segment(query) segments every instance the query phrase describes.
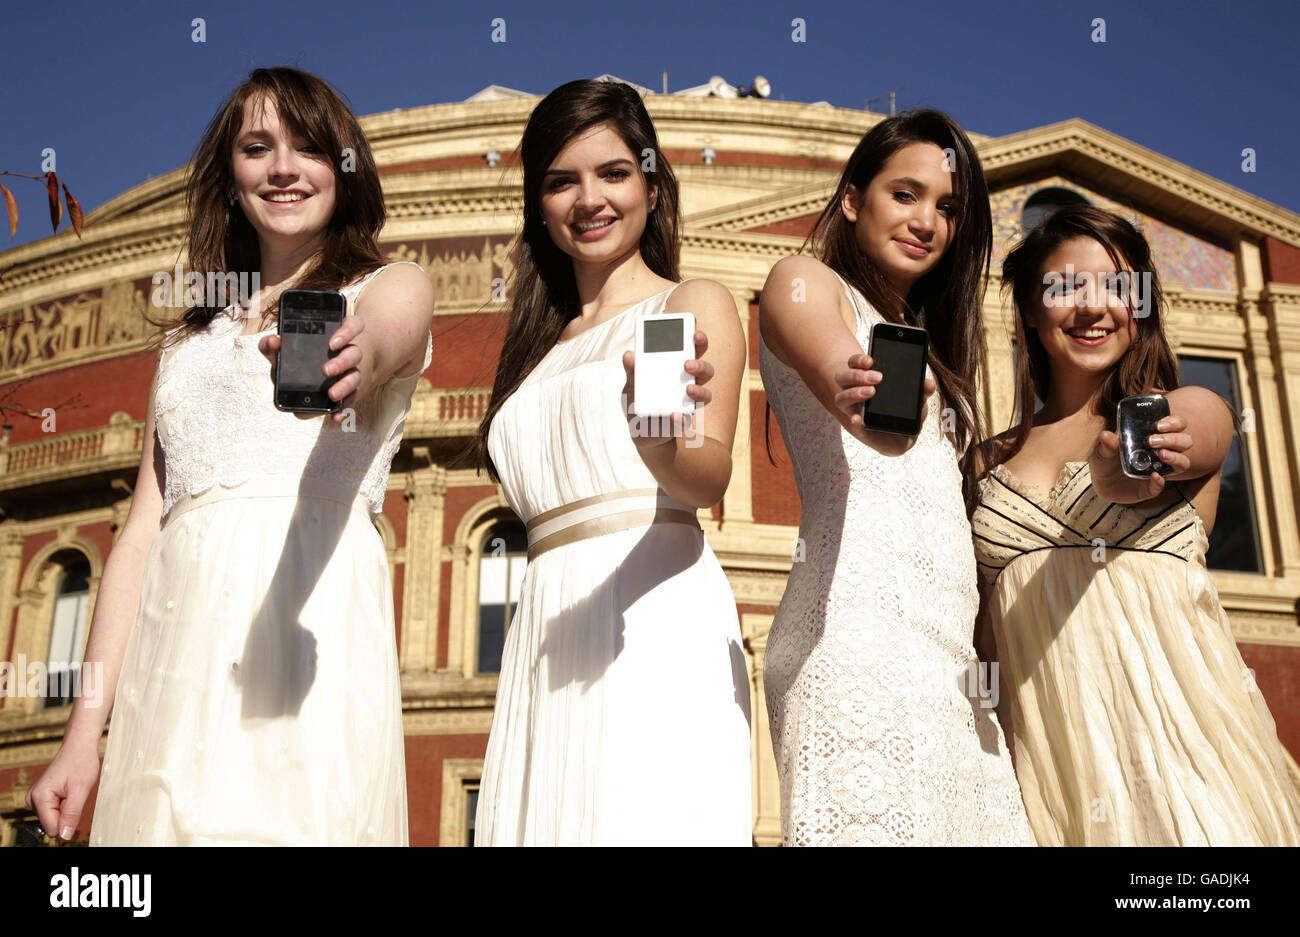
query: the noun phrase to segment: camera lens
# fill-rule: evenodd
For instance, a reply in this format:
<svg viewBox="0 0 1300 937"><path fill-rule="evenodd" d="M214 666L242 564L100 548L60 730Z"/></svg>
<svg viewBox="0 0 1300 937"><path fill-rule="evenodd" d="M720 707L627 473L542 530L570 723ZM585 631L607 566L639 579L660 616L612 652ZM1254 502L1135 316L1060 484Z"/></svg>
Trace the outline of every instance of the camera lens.
<svg viewBox="0 0 1300 937"><path fill-rule="evenodd" d="M1144 449L1136 450L1132 455L1131 462L1134 468L1140 471L1146 471L1150 469L1152 465L1152 461L1149 452Z"/></svg>

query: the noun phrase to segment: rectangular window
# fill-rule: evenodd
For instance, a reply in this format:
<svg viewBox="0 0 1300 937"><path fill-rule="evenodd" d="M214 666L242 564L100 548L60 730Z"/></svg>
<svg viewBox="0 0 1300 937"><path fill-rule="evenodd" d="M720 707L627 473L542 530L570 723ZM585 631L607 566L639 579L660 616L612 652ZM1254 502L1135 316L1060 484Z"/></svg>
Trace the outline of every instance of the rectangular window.
<svg viewBox="0 0 1300 937"><path fill-rule="evenodd" d="M88 591L79 591L58 596L55 602L49 647L48 672L49 685L44 705L48 707L70 705L73 700L81 664L88 618L87 612L89 595Z"/></svg>
<svg viewBox="0 0 1300 937"><path fill-rule="evenodd" d="M471 847L475 845L474 841L475 831L475 823L479 794L479 779L463 781L466 806L466 841L464 845Z"/></svg>
<svg viewBox="0 0 1300 937"><path fill-rule="evenodd" d="M1263 573L1263 568L1254 495L1248 466L1238 437L1234 436L1222 472L1215 526L1210 536L1206 563L1210 569ZM1237 415L1242 412L1236 363L1231 359L1187 355L1179 356L1182 384L1206 387L1224 397Z"/></svg>

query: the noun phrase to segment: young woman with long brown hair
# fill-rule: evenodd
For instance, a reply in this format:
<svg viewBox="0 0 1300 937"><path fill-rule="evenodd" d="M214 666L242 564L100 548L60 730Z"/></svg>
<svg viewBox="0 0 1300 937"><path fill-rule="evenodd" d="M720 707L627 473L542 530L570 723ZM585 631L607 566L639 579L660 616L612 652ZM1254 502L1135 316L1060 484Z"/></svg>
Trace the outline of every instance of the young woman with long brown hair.
<svg viewBox="0 0 1300 937"><path fill-rule="evenodd" d="M1177 361L1165 337L1162 292L1148 242L1128 220L1089 205L1062 208L1033 230L1003 262L1003 284L1015 307L1017 425L980 448L987 468L971 525L986 598L987 636L994 638L1015 764L1031 826L1040 845L1295 845L1300 842L1300 808L1267 705L1242 659L1204 559L1216 512L1222 468L1232 440L1235 418L1226 401L1205 388L1180 385ZM1122 472L1116 433L1116 406L1125 396L1164 394L1171 412L1145 442L1172 471L1136 479Z"/></svg>
<svg viewBox="0 0 1300 937"><path fill-rule="evenodd" d="M554 89L532 111L521 141L524 209L509 322L489 407L480 429L481 456L528 530L529 558L516 611L506 636L494 715L483 769L475 831L477 844L750 844L751 838L749 694L734 596L696 520L696 510L719 502L729 481L745 348L734 299L722 285L700 278L679 283L678 187L638 92L621 82L581 80ZM695 358L685 366L694 377L695 423L648 430L632 415L636 330L643 319L677 311L696 315Z"/></svg>
<svg viewBox="0 0 1300 937"><path fill-rule="evenodd" d="M102 664L114 707L91 832L91 845L304 844L407 844L403 729L389 568L370 515L381 510L389 471L415 383L431 359L432 289L419 267L384 265L375 240L386 216L378 175L361 127L337 93L317 77L287 67L255 70L217 112L197 149L188 183L189 269L198 274L258 274L261 286L248 305L219 308L209 295L167 330L146 412L142 458L129 516L106 564L85 660ZM349 313L329 341L338 352L322 369L337 380L327 393L343 406L330 418L278 410L273 402L273 371L280 346L274 319L284 288L341 290ZM97 746L108 712L75 702L60 752L29 794L44 827L66 838L74 830L99 770Z"/></svg>
<svg viewBox="0 0 1300 937"><path fill-rule="evenodd" d="M765 672L769 715L781 784L783 841L788 844L1032 844L998 722L978 697L979 677L972 639L978 601L967 509L974 494L963 473L980 419L974 383L984 350L980 309L991 246L991 218L986 186L975 149L959 126L945 114L925 108L880 121L857 145L811 235L816 256L796 255L776 263L762 292L760 366L769 401L791 456L802 503L799 550L768 639ZM873 323L924 324L930 339L922 429L914 438L864 431L860 408L889 377L865 353Z"/></svg>

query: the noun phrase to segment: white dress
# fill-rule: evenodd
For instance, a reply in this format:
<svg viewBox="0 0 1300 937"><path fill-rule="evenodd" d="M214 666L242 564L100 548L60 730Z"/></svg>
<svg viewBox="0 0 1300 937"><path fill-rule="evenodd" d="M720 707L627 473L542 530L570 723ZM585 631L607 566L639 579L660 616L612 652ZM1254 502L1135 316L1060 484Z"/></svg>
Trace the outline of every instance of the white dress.
<svg viewBox="0 0 1300 937"><path fill-rule="evenodd" d="M765 666L766 698L781 787L783 843L790 845L952 845L1033 844L1009 754L994 714L996 681L981 676L972 644L978 597L970 528L963 505L957 449L941 431L939 394L931 395L918 441L902 456L886 456L851 436L821 405L798 375L760 343L760 373L792 461L802 505L799 552L769 634ZM859 293L841 280L856 312L858 342L867 349L871 324L882 319Z"/></svg>
<svg viewBox="0 0 1300 937"><path fill-rule="evenodd" d="M618 844L641 845L752 844L749 692L736 607L726 576L699 528L685 523L644 524L568 543L531 559L522 580L520 600L506 636L493 721L482 774L475 832L475 845ZM489 449L511 508L527 523L589 498L581 516L598 523L614 520L628 503L658 504L657 509L695 511L661 493L634 445L620 402L625 376L621 355L633 347L637 318L663 312L670 290L649 298L572 339L559 341L499 410L490 428ZM650 493L603 499L630 490Z"/></svg>
<svg viewBox="0 0 1300 937"><path fill-rule="evenodd" d="M274 408L270 364L256 346L265 331L242 337L243 321L222 312L203 331L164 349L159 365L154 417L165 458L164 519L148 554L137 619L129 637L116 694L91 831L91 845L307 844L408 844L403 728L390 569L370 513L380 511L417 375L393 378L357 406L352 432L322 415L307 419ZM350 313L369 276L344 289Z"/></svg>

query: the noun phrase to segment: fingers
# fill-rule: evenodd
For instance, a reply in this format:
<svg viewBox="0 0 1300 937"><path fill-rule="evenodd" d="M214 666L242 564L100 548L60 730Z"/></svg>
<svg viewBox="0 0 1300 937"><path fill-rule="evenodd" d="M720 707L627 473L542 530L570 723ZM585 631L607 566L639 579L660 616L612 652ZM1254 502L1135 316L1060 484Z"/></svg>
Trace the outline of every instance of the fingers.
<svg viewBox="0 0 1300 937"><path fill-rule="evenodd" d="M29 794L29 801L37 814L43 831L48 835L55 835L59 828L59 805L61 798L55 791L48 787L38 784Z"/></svg>
<svg viewBox="0 0 1300 937"><path fill-rule="evenodd" d="M865 399L875 393L873 385L880 383L883 377L880 371L865 369L846 368L836 372L835 377L837 384L846 389L859 389L870 388L871 392L858 398L860 400ZM867 356L858 356L864 358Z"/></svg>
<svg viewBox="0 0 1300 937"><path fill-rule="evenodd" d="M873 359L868 355L864 353L859 353L850 356L847 363L850 369L861 370L870 370L873 366Z"/></svg>
<svg viewBox="0 0 1300 937"><path fill-rule="evenodd" d="M1097 450L1098 454L1104 457L1111 457L1117 455L1119 450L1119 440L1117 435L1113 432L1104 430L1098 435Z"/></svg>
<svg viewBox="0 0 1300 937"><path fill-rule="evenodd" d="M275 363L282 344L279 335L271 334L261 338L258 343L258 349L268 360L273 366Z"/></svg>
<svg viewBox="0 0 1300 937"><path fill-rule="evenodd" d="M713 377L715 372L713 366L708 362L696 359L686 362L685 366L685 370L693 376L695 384L704 384Z"/></svg>
<svg viewBox="0 0 1300 937"><path fill-rule="evenodd" d="M926 377L923 382L924 390L924 397L928 398L930 396L934 394L937 389L937 383L932 377Z"/></svg>
<svg viewBox="0 0 1300 937"><path fill-rule="evenodd" d="M360 334L364 331L364 320L358 315L345 316L343 322L331 337L329 344L330 349L342 349L350 343Z"/></svg>
<svg viewBox="0 0 1300 937"><path fill-rule="evenodd" d="M1170 416L1162 418L1156 425L1157 432L1162 433L1180 433L1186 430L1188 425L1186 418L1178 415L1171 414Z"/></svg>
<svg viewBox="0 0 1300 937"><path fill-rule="evenodd" d="M700 330L696 330L693 337L696 349L696 359L702 358L708 347L708 340L706 334Z"/></svg>
<svg viewBox="0 0 1300 937"><path fill-rule="evenodd" d="M363 357L361 349L354 345L349 345L336 355L326 361L323 365L323 373L327 376L341 374L360 365Z"/></svg>
<svg viewBox="0 0 1300 937"><path fill-rule="evenodd" d="M1161 461L1175 469L1175 473L1179 473L1189 470L1191 463L1190 458L1181 452L1173 451L1165 449L1160 449L1157 454Z"/></svg>
<svg viewBox="0 0 1300 937"><path fill-rule="evenodd" d="M1147 438L1147 446L1153 449L1166 448L1178 452L1184 452L1192 448L1193 442L1192 438L1189 434L1180 432L1171 432L1152 435Z"/></svg>
<svg viewBox="0 0 1300 937"><path fill-rule="evenodd" d="M622 363L630 381L634 373L635 359L635 352L631 351L626 351L622 357Z"/></svg>
<svg viewBox="0 0 1300 937"><path fill-rule="evenodd" d="M80 822L86 798L89 792L89 788L84 788L76 784L71 784L68 796L64 799L58 820L57 835L64 840L70 840L78 827Z"/></svg>

